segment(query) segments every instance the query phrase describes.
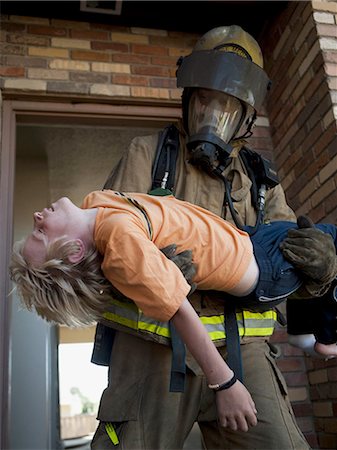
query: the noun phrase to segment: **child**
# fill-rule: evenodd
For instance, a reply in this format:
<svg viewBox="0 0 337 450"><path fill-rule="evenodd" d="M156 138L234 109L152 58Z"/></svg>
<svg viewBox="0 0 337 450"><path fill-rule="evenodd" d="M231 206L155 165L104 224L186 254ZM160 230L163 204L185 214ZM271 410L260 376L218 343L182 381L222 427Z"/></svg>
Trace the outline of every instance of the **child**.
<svg viewBox="0 0 337 450"><path fill-rule="evenodd" d="M180 251L191 249L197 269L195 280L199 289L224 291L249 301L255 296L263 303L272 300L278 302L297 290L302 284L299 274L283 257L278 247L290 228L295 228L296 224L288 222L278 222L260 227L258 232L252 237L210 212L192 204L178 200L172 196L158 197L142 194L113 192L107 190L93 192L86 197L81 208L77 208L68 198L62 198L43 211L34 213L34 230L17 248L13 255L11 274L27 307L34 308L43 318L68 325L85 324L101 318L111 295L109 282L128 298L132 299L147 316L163 321L171 319L181 337L204 371L211 387L222 388L218 406L220 413L225 415L232 429L248 430L248 426L256 424L255 406L244 386L233 378L233 374L214 347L194 310L186 299L190 287L175 264L164 256L159 249L175 241ZM337 240L336 227L332 225L319 225L321 229L331 234L336 246ZM223 399L229 400L230 395L232 403L230 409ZM232 414L236 414L236 419L231 422Z"/></svg>

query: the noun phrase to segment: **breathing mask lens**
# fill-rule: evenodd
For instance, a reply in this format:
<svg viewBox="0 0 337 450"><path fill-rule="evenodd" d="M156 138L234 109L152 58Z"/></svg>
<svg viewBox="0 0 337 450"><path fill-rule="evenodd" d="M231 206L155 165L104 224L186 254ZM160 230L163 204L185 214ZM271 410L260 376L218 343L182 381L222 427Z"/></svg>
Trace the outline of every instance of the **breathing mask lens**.
<svg viewBox="0 0 337 450"><path fill-rule="evenodd" d="M197 89L192 93L189 104L188 118L189 136L202 133L209 133L214 135L221 139L224 143L228 143L233 137L241 121L243 112L241 103L238 99L227 94L217 91L205 89Z"/></svg>
<svg viewBox="0 0 337 450"><path fill-rule="evenodd" d="M190 163L199 166L208 173L211 173L215 166L216 161L221 161L227 158L228 154L227 149L227 144L235 135L242 122L244 113L242 104L238 99L227 94L217 91L205 89L196 89L192 94L189 102L188 117L188 123L189 137L187 145L191 153Z"/></svg>

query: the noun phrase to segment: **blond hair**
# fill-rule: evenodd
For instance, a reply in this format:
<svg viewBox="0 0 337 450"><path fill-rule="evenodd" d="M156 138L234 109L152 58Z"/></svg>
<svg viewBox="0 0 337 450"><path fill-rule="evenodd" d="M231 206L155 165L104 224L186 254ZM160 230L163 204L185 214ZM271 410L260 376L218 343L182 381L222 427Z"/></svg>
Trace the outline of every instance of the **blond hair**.
<svg viewBox="0 0 337 450"><path fill-rule="evenodd" d="M21 240L14 244L10 268L10 275L17 288L23 306L29 310L35 310L39 316L48 321L73 327L91 325L102 317L102 313L106 310L107 304L111 299L112 287L101 271L101 264L102 258L96 249L89 251L83 260L75 264L68 262L68 256L78 249L75 241L70 241L63 237L58 239L48 246L46 261L38 267L33 267L25 257L23 252L26 240Z"/></svg>

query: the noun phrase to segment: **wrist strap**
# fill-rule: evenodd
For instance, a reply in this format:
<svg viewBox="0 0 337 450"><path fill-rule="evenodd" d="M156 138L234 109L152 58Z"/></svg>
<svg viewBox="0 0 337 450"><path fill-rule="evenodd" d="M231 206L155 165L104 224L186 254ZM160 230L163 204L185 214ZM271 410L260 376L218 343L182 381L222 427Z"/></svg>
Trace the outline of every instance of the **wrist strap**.
<svg viewBox="0 0 337 450"><path fill-rule="evenodd" d="M237 380L235 373L232 378L228 381L224 383L220 384L213 384L215 385L210 384L207 386L211 389L217 391L225 390L230 388L230 387L234 385L234 384Z"/></svg>

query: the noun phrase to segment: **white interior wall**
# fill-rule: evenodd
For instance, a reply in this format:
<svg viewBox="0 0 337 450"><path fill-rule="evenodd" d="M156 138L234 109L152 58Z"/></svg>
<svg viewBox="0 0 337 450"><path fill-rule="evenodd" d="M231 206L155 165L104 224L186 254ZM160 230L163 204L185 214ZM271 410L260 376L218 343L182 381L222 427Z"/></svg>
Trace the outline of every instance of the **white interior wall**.
<svg viewBox="0 0 337 450"><path fill-rule="evenodd" d="M36 126L20 125L17 129L17 157L15 187L14 224L14 235L16 241L32 230L32 211L40 210L60 196L69 196L76 204L80 204L83 196L92 190L101 188L111 169L116 163L133 136L149 134L155 130L150 128L145 129L125 127L100 128L96 127ZM19 302L14 298L12 311L11 362L11 408L10 431L10 449L54 450L58 448L57 391L57 379L55 358L57 345L55 329L40 319L35 314L20 309Z"/></svg>

